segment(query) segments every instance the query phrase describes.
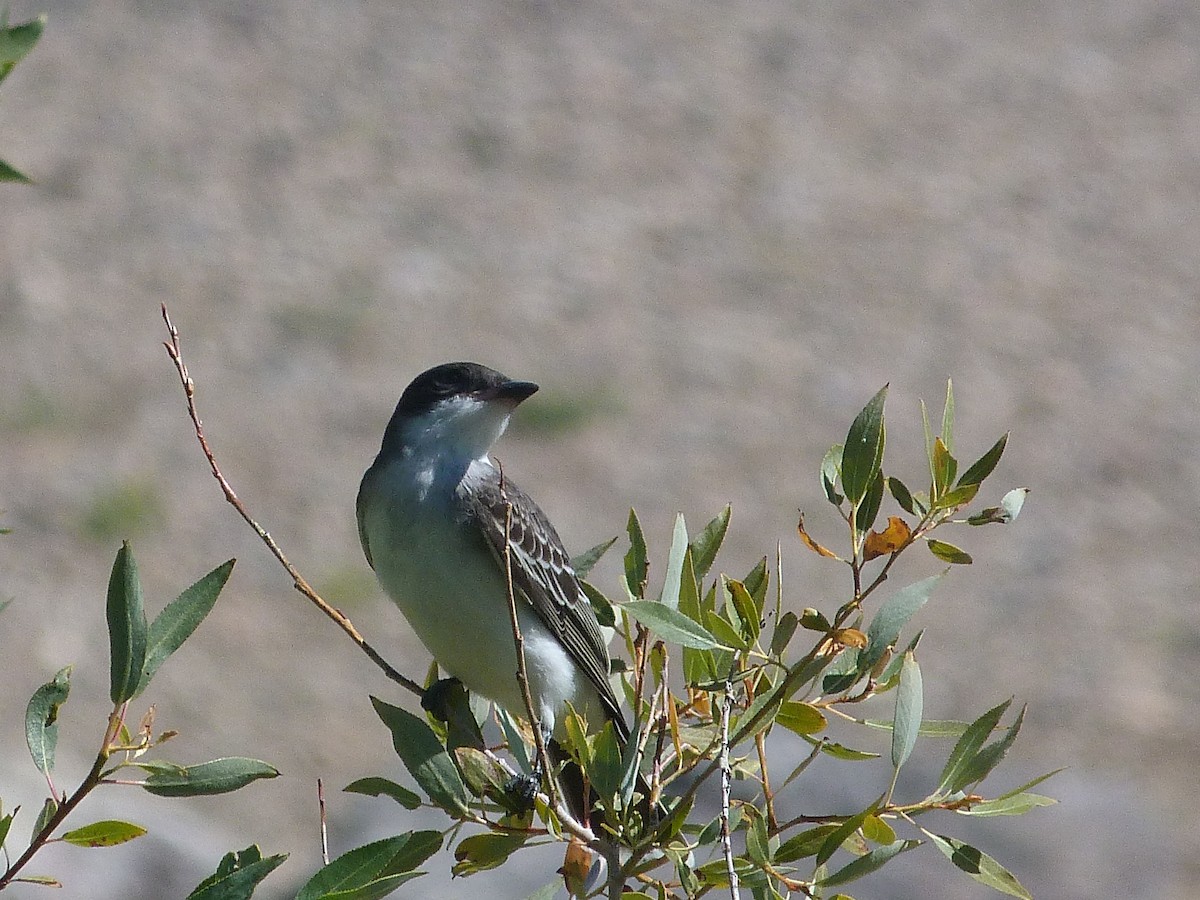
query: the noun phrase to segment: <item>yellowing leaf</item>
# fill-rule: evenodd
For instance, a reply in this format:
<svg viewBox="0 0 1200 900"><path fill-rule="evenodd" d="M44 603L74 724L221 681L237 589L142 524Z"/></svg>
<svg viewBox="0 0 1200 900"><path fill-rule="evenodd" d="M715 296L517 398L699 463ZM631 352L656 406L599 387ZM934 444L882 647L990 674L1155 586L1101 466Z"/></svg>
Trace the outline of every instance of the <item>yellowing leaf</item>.
<svg viewBox="0 0 1200 900"><path fill-rule="evenodd" d="M838 558L836 554L819 544L809 536L804 526L804 518L801 512L797 528L800 537L804 544L811 550L821 556L834 559Z"/></svg>
<svg viewBox="0 0 1200 900"><path fill-rule="evenodd" d="M835 641L845 646L857 648L865 648L868 643L867 635L860 630L852 628L844 628L835 630L830 637Z"/></svg>
<svg viewBox="0 0 1200 900"><path fill-rule="evenodd" d="M570 896L575 897L583 897L585 890L587 877L590 870L592 859L592 852L577 838L573 837L567 849L563 865L557 872L563 876L565 886Z"/></svg>
<svg viewBox="0 0 1200 900"><path fill-rule="evenodd" d="M864 560L869 561L878 557L895 553L907 544L911 537L911 529L903 519L899 517L893 516L888 518L888 526L882 531L870 531L864 543Z"/></svg>

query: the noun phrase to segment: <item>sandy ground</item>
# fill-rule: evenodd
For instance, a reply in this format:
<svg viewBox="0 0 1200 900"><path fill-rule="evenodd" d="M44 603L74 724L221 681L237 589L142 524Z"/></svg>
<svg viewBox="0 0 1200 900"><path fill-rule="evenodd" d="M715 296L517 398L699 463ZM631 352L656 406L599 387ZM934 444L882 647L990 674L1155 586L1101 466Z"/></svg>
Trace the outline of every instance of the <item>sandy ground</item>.
<svg viewBox="0 0 1200 900"><path fill-rule="evenodd" d="M38 178L38 187L0 186L0 494L0 595L15 601L0 619L0 741L5 809L24 805L13 834L26 835L40 788L23 746L23 706L35 687L68 662L76 666L58 757L62 784L82 774L102 730L108 684L103 591L121 537L133 539L152 608L228 556L240 557L227 595L196 638L163 669L151 692L162 725L182 731L169 751L183 763L234 753L271 759L286 776L225 799L167 802L112 788L91 810L150 824L156 841L103 852L54 847L37 866L68 881L58 897L183 896L227 851L253 843L294 855L262 895L281 898L317 864L314 783L399 771L366 694L396 694L330 625L302 602L218 494L191 439L157 311L166 300L184 334L206 422L230 477L302 569L408 672L423 672L424 656L371 582L353 532L353 495L399 391L418 370L447 359L476 359L544 385L499 451L512 477L532 488L574 550L620 532L630 505L640 511L661 564L676 511L696 529L728 500L736 523L722 566L739 575L782 540L789 604L834 607L846 593L845 574L801 549L792 531L797 506L828 541L838 539L815 477L820 458L878 386L890 381L889 470L918 482L922 464L918 397L939 404L947 375L955 380L964 458L1013 431L994 489L1033 488L1019 523L955 536L976 556L922 614L927 716L968 717L1013 693L1031 709L1002 788L1062 764L1072 768L1045 788L1064 804L971 832L1042 898L1190 898L1200 892L1198 567L1200 312L1200 12L1193 3L910 4L393 2L209 4L16 0L14 22L48 8L46 38L0 89L0 155ZM854 889L860 897L990 897L926 849ZM553 856L476 880L414 882L399 897L521 896L552 878ZM333 796L334 850L412 826L398 807ZM792 798L805 811L826 811L856 798L833 766ZM895 582L933 572L933 558L914 559ZM613 564L597 580L616 589Z"/></svg>

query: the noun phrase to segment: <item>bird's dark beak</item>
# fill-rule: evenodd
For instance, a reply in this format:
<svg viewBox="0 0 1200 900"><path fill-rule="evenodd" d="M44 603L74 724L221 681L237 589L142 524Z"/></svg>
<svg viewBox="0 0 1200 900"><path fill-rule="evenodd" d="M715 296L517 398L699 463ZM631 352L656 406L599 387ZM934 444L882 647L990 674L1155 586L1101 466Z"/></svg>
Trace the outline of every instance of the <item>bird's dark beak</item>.
<svg viewBox="0 0 1200 900"><path fill-rule="evenodd" d="M485 392L484 399L508 404L514 407L526 399L538 390L539 386L535 383L524 381L507 381Z"/></svg>

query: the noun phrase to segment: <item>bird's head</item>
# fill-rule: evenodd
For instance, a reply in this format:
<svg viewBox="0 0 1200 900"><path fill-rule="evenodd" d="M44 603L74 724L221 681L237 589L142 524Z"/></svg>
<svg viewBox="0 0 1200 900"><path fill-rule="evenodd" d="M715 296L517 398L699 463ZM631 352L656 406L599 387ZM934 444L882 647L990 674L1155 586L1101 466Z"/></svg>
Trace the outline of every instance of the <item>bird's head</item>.
<svg viewBox="0 0 1200 900"><path fill-rule="evenodd" d="M447 456L465 461L484 457L506 428L515 407L538 390L538 384L513 380L497 371L477 363L457 362L439 365L420 374L405 389L385 432L383 444L384 451L413 452Z"/></svg>

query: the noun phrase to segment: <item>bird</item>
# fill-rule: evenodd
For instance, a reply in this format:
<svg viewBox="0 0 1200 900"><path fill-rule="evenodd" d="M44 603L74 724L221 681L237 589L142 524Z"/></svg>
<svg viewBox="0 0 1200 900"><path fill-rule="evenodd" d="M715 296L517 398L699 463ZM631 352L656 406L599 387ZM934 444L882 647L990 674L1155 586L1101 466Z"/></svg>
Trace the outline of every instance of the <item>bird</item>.
<svg viewBox="0 0 1200 900"><path fill-rule="evenodd" d="M470 361L438 365L420 374L405 388L385 429L379 453L363 476L357 498L357 523L363 551L385 593L392 599L441 668L472 691L520 718L529 718L516 674L518 668L509 601L507 569L509 561L533 709L556 763L564 758L557 739L563 738L568 703L595 729L609 720L623 749L631 734L609 679L610 658L601 627L553 524L534 500L506 476L489 455L518 405L538 391L536 383L511 379L492 368ZM568 799L578 816L584 803L577 797ZM649 793L639 778L644 802Z"/></svg>

